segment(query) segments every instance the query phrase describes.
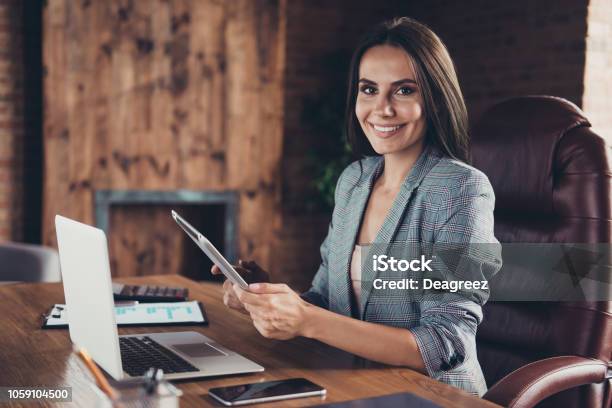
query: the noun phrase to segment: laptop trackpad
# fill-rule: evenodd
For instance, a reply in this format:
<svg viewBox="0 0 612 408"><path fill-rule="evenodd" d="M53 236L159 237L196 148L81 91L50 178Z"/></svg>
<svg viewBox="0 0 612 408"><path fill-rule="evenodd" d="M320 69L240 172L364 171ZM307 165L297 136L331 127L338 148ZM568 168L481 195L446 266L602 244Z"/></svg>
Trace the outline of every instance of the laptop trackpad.
<svg viewBox="0 0 612 408"><path fill-rule="evenodd" d="M217 356L225 355L226 354L220 351L206 343L190 343L188 344L172 344L171 347L186 355L190 357L197 358Z"/></svg>

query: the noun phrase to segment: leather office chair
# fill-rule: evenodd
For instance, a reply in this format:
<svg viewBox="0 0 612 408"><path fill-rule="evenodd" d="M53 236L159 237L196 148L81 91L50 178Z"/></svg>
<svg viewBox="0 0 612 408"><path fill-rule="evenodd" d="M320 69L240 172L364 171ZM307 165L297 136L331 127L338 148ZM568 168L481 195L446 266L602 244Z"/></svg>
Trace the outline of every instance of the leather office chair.
<svg viewBox="0 0 612 408"><path fill-rule="evenodd" d="M10 242L4 242L0 244L0 282L3 283L19 281L36 282L59 282L61 278L58 252L51 248L38 245Z"/></svg>
<svg viewBox="0 0 612 408"><path fill-rule="evenodd" d="M494 106L485 113L472 133L472 163L489 177L496 195L495 234L501 243L612 243L612 154L603 139L590 130L590 124L578 107L563 99L545 96L529 96L509 99ZM611 407L612 302L491 302L484 306L484 318L477 335L479 359L490 389L484 398L505 406L520 407L540 406L569 407Z"/></svg>

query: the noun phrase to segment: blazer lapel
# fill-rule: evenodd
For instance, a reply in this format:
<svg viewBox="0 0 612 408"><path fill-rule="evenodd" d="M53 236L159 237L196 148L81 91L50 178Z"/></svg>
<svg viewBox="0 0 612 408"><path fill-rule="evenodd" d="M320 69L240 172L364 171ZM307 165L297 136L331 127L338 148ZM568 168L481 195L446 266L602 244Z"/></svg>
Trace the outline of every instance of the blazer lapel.
<svg viewBox="0 0 612 408"><path fill-rule="evenodd" d="M347 216L344 220L344 224L339 235L338 246L338 257L340 264L338 268L334 268L337 274L333 278L336 288L336 296L334 308L336 312L340 313L347 316L351 316L351 282L349 269L353 251L356 241L357 235L370 193L374 182L382 170L383 162L382 157L375 165L373 171L365 175L364 180L360 181L355 188L349 203Z"/></svg>
<svg viewBox="0 0 612 408"><path fill-rule="evenodd" d="M385 220L382 225L377 235L373 246L369 246L362 256L362 287L360 307L360 318L363 319L368 300L372 289L372 283L377 276L368 260L372 257L370 250L374 248L377 254L388 253L388 249L393 243L396 232L403 218L405 212L409 205L410 198L414 191L420 184L428 172L437 164L440 159L440 155L437 149L427 146L407 176L400 189ZM371 184L369 189L367 198L371 189Z"/></svg>

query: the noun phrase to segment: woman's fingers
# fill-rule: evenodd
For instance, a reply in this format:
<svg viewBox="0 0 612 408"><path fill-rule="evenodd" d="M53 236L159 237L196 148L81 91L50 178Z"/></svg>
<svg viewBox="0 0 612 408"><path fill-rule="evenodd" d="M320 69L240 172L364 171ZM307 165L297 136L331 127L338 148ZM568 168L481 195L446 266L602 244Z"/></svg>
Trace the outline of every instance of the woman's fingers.
<svg viewBox="0 0 612 408"><path fill-rule="evenodd" d="M249 283L258 282L269 282L269 276L267 272L261 268L258 264L253 261L247 261L239 260L237 265L232 265L235 270ZM221 275L223 274L221 270L217 265L213 264L211 268L211 273L214 275Z"/></svg>
<svg viewBox="0 0 612 408"><path fill-rule="evenodd" d="M224 292L223 299L225 305L232 308L238 308L242 309L243 308L243 304L230 292Z"/></svg>
<svg viewBox="0 0 612 408"><path fill-rule="evenodd" d="M268 322L264 320L258 319L251 316L254 326L258 331L261 335L267 338L274 338L278 337L278 331Z"/></svg>
<svg viewBox="0 0 612 408"><path fill-rule="evenodd" d="M265 337L269 337L270 334L266 327L259 321L257 319L253 319L253 324L256 329L261 335Z"/></svg>
<svg viewBox="0 0 612 408"><path fill-rule="evenodd" d="M255 307L265 307L268 303L268 297L260 295L251 293L242 289L238 285L233 285L233 289L239 301L245 304L248 304Z"/></svg>
<svg viewBox="0 0 612 408"><path fill-rule="evenodd" d="M242 304L236 299L227 292L225 292L223 296L223 303L228 307L236 309L241 308L242 308Z"/></svg>
<svg viewBox="0 0 612 408"><path fill-rule="evenodd" d="M265 322L271 322L274 320L272 316L268 313L266 313L259 308L246 304L245 303L245 308L249 313L252 319L253 320L257 320Z"/></svg>
<svg viewBox="0 0 612 408"><path fill-rule="evenodd" d="M292 290L285 284L260 283L249 284L249 291L253 293L262 294L269 294L286 293Z"/></svg>
<svg viewBox="0 0 612 408"><path fill-rule="evenodd" d="M250 310L268 307L268 300L266 296L252 294L235 285L230 280L226 280L223 284L223 303L228 307L246 313ZM257 281L264 278L267 282L267 273L260 268L256 263L251 261L247 262L239 260L239 265L234 265L234 269L244 278L248 281ZM217 265L213 265L210 272L214 275L219 275L223 273ZM269 292L273 289L266 287Z"/></svg>
<svg viewBox="0 0 612 408"><path fill-rule="evenodd" d="M226 279L223 283L223 288L224 292L233 292L233 286L231 281L227 280Z"/></svg>
<svg viewBox="0 0 612 408"><path fill-rule="evenodd" d="M240 260L238 265L232 265L235 270L244 278L246 278L250 276L252 276L253 272L248 269L240 265L244 262ZM213 264L211 268L211 273L214 275L223 275L223 273L219 267L215 264Z"/></svg>
<svg viewBox="0 0 612 408"><path fill-rule="evenodd" d="M244 313L247 313L243 303L238 299L234 290L233 285L230 281L225 281L223 284L223 291L224 293L223 298L223 302L226 306Z"/></svg>
<svg viewBox="0 0 612 408"><path fill-rule="evenodd" d="M222 273L220 269L217 265L213 264L213 266L211 268L211 273L214 275L221 275Z"/></svg>

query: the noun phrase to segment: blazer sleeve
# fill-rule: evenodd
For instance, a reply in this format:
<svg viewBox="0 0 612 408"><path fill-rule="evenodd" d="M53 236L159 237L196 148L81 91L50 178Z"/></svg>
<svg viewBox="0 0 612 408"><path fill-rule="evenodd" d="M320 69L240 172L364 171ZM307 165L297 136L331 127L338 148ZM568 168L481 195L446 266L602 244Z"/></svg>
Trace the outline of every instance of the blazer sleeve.
<svg viewBox="0 0 612 408"><path fill-rule="evenodd" d="M461 365L466 359L476 361L476 348L475 339L477 327L482 320L481 306L488 300L489 291L485 290L474 293L451 296L431 296L421 302L421 313L419 325L411 329L425 364L429 376L435 379L440 378L444 373ZM467 178L461 181L459 190L451 195L449 202L442 203L438 213L446 215L436 227L434 244L461 244L465 249L463 265L469 264L472 271L465 273L470 275L470 281L477 275L487 280L501 268L501 249L494 235L493 228L494 192L485 174L473 170ZM454 269L453 273L461 279L462 271ZM482 243L487 250L472 250L472 248L483 248Z"/></svg>
<svg viewBox="0 0 612 408"><path fill-rule="evenodd" d="M327 309L329 308L329 304L328 257L328 247L331 234L332 236L333 226L331 222L330 223L328 233L320 248L321 257L322 261L313 279L310 289L302 294L301 297L308 302L314 305Z"/></svg>
<svg viewBox="0 0 612 408"><path fill-rule="evenodd" d="M334 199L335 203L331 222L330 222L327 235L320 247L321 263L313 279L310 289L301 295L303 299L310 303L324 308L329 309L329 279L328 262L330 246L330 242L334 232L333 222L336 215L339 204L339 192L343 177L350 166L342 172L337 182L334 194Z"/></svg>

